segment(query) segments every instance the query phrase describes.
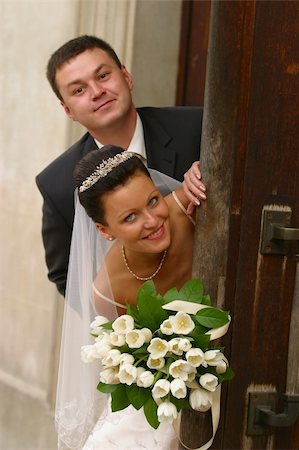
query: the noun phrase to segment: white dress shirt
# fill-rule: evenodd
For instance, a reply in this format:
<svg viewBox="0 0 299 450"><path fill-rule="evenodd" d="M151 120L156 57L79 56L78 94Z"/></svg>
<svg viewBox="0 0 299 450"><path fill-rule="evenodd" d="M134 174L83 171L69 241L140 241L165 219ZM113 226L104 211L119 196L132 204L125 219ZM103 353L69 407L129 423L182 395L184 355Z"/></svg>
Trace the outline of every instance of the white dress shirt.
<svg viewBox="0 0 299 450"><path fill-rule="evenodd" d="M140 155L143 162L146 166L146 153L143 128L142 122L138 114L137 115L136 127L131 141L127 149L127 151L129 151L137 154ZM99 149L103 147L103 144L99 142L99 141L95 139L95 141Z"/></svg>

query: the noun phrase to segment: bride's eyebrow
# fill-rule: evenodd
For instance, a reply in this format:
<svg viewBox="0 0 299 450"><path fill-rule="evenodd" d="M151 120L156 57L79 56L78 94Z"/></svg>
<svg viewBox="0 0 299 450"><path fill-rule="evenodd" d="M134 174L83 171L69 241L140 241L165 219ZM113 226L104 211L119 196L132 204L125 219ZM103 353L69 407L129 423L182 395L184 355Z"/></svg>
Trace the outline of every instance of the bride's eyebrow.
<svg viewBox="0 0 299 450"><path fill-rule="evenodd" d="M129 208L125 210L121 210L116 213L115 216L117 219L121 219L133 213L134 213L135 209L136 208Z"/></svg>
<svg viewBox="0 0 299 450"><path fill-rule="evenodd" d="M151 193L149 194L148 199L149 200L153 195L157 195L159 192L159 190L155 187Z"/></svg>

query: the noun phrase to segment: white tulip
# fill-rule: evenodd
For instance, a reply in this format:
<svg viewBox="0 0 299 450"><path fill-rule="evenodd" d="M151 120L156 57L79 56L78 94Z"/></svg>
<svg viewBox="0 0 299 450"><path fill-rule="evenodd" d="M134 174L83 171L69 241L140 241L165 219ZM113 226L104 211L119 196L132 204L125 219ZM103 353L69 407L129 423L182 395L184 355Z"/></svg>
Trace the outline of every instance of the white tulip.
<svg viewBox="0 0 299 450"><path fill-rule="evenodd" d="M216 372L220 374L225 372L227 368L228 364L228 362L226 358L223 354L219 349L214 349L216 350L209 350L204 353L204 357L207 365L216 367Z"/></svg>
<svg viewBox="0 0 299 450"><path fill-rule="evenodd" d="M162 369L165 365L165 359L163 358L153 358L150 354L147 361L147 365L150 369L154 369L158 370Z"/></svg>
<svg viewBox="0 0 299 450"><path fill-rule="evenodd" d="M144 370L143 372L137 375L137 379L136 382L137 386L141 387L146 388L152 385L154 381L154 376L151 371Z"/></svg>
<svg viewBox="0 0 299 450"><path fill-rule="evenodd" d="M114 332L113 331L110 335L110 341L112 346L115 346L120 347L124 345L125 345L125 335Z"/></svg>
<svg viewBox="0 0 299 450"><path fill-rule="evenodd" d="M205 374L200 376L199 381L199 382L203 388L211 392L214 392L216 389L218 385L218 379L215 375L208 373Z"/></svg>
<svg viewBox="0 0 299 450"><path fill-rule="evenodd" d="M179 348L179 344L180 338L172 338L168 343L169 347L169 351L175 354L176 355L181 356L183 354L183 350Z"/></svg>
<svg viewBox="0 0 299 450"><path fill-rule="evenodd" d="M204 360L204 352L199 348L191 348L186 354L186 359L190 365L191 364L193 367L197 367L201 365Z"/></svg>
<svg viewBox="0 0 299 450"><path fill-rule="evenodd" d="M133 329L135 330L128 331L125 336L126 343L128 344L129 348L140 348L145 342L145 334L143 333L139 330Z"/></svg>
<svg viewBox="0 0 299 450"><path fill-rule="evenodd" d="M196 375L197 371L196 373L196 368L191 365L192 364L189 364L189 368L187 370L187 380L185 381L190 382L191 382L195 379Z"/></svg>
<svg viewBox="0 0 299 450"><path fill-rule="evenodd" d="M168 335L172 335L174 333L171 321L170 319L165 319L160 326L160 330L163 334Z"/></svg>
<svg viewBox="0 0 299 450"><path fill-rule="evenodd" d="M118 372L118 368L116 367L110 367L112 368L107 368L101 371L100 376L100 380L102 383L109 384L117 384L119 383Z"/></svg>
<svg viewBox="0 0 299 450"><path fill-rule="evenodd" d="M221 362L220 360L216 367L216 370L217 374L221 374L225 373L227 369L227 365L225 361L223 359Z"/></svg>
<svg viewBox="0 0 299 450"><path fill-rule="evenodd" d="M145 368L141 366L137 366L136 368L137 370L136 375L136 379L145 371L147 370Z"/></svg>
<svg viewBox="0 0 299 450"><path fill-rule="evenodd" d="M180 359L179 359L171 363L169 367L169 371L170 375L174 378L180 378L184 381L188 381L188 373L190 373L190 368L192 367L187 361Z"/></svg>
<svg viewBox="0 0 299 450"><path fill-rule="evenodd" d="M130 331L134 329L134 319L129 315L123 315L115 319L115 320L112 325L113 330L118 333L122 334L126 334L129 330Z"/></svg>
<svg viewBox="0 0 299 450"><path fill-rule="evenodd" d="M144 334L145 341L146 343L150 342L150 341L152 338L152 333L150 329L148 328L143 328L139 331Z"/></svg>
<svg viewBox="0 0 299 450"><path fill-rule="evenodd" d="M221 360L223 360L224 355L221 353L219 349L215 349L213 350L209 350L204 353L204 357L208 365L212 366L216 366L218 361Z"/></svg>
<svg viewBox="0 0 299 450"><path fill-rule="evenodd" d="M176 315L171 317L171 321L173 329L176 334L181 334L186 335L190 333L195 327L195 325L189 314L179 311Z"/></svg>
<svg viewBox="0 0 299 450"><path fill-rule="evenodd" d="M165 396L169 393L170 389L170 382L167 380L163 379L159 379L155 384L153 387L152 392L154 398L161 398Z"/></svg>
<svg viewBox="0 0 299 450"><path fill-rule="evenodd" d="M105 317L100 315L97 316L96 315L92 323L91 321L90 328L93 329L99 327L104 324L110 321Z"/></svg>
<svg viewBox="0 0 299 450"><path fill-rule="evenodd" d="M96 342L94 345L95 351L97 355L98 358L104 358L106 355L112 348L110 344L101 342Z"/></svg>
<svg viewBox="0 0 299 450"><path fill-rule="evenodd" d="M100 315L96 315L92 323L90 324L91 328L103 325L105 323L109 322L109 318L108 320L105 316Z"/></svg>
<svg viewBox="0 0 299 450"><path fill-rule="evenodd" d="M200 388L194 389L192 389L189 398L190 406L195 410L203 412L207 411L211 408L212 404L211 394L204 389Z"/></svg>
<svg viewBox="0 0 299 450"><path fill-rule="evenodd" d="M135 361L133 355L126 353L122 353L121 355L119 364L121 365L125 364L129 364L133 365Z"/></svg>
<svg viewBox="0 0 299 450"><path fill-rule="evenodd" d="M107 367L114 367L119 365L121 356L121 352L119 350L115 349L111 349L102 360L102 364Z"/></svg>
<svg viewBox="0 0 299 450"><path fill-rule="evenodd" d="M156 358L155 359L164 357L167 353L169 350L169 346L167 341L163 339L159 338L153 338L150 344L147 349L150 354L151 354L152 358Z"/></svg>
<svg viewBox="0 0 299 450"><path fill-rule="evenodd" d="M99 358L95 349L94 345L85 345L81 347L81 360L85 363L93 362Z"/></svg>
<svg viewBox="0 0 299 450"><path fill-rule="evenodd" d="M135 366L126 363L120 366L118 375L120 382L125 384L130 385L136 381L137 373L137 369Z"/></svg>
<svg viewBox="0 0 299 450"><path fill-rule="evenodd" d="M110 345L111 343L110 337L111 333L106 331L107 330L103 330L100 335L95 338L95 342L101 343L102 345L106 345L106 344Z"/></svg>
<svg viewBox="0 0 299 450"><path fill-rule="evenodd" d="M170 384L170 389L173 396L179 399L184 398L186 397L187 393L187 388L185 383L182 379L178 378L173 379Z"/></svg>
<svg viewBox="0 0 299 450"><path fill-rule="evenodd" d="M188 338L179 338L179 344L178 342L179 349L183 350L185 352L189 351L192 347L192 345Z"/></svg>
<svg viewBox="0 0 299 450"><path fill-rule="evenodd" d="M101 336L104 332L105 332L107 331L103 328L99 326L100 327L95 327L91 329L91 334L95 337Z"/></svg>
<svg viewBox="0 0 299 450"><path fill-rule="evenodd" d="M160 423L165 422L172 423L175 418L176 420L177 416L177 410L174 404L167 400L163 401L158 407L157 411L158 419Z"/></svg>
<svg viewBox="0 0 299 450"><path fill-rule="evenodd" d="M188 381L186 381L186 385L188 388L195 389L200 387L199 383L195 380L194 380L190 382Z"/></svg>

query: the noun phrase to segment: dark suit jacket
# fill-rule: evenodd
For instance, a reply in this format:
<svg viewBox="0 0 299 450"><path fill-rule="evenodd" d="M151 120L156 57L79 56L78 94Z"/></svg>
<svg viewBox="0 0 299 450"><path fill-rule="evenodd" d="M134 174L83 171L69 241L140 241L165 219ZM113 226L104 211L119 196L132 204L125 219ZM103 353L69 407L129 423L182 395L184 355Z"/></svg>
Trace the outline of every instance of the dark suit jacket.
<svg viewBox="0 0 299 450"><path fill-rule="evenodd" d="M56 159L36 177L36 183L43 197L43 208L42 233L49 279L55 283L60 293L64 295L65 291L70 246L74 213L74 192L73 171L77 162L89 151L97 148L91 135L87 132L82 138ZM202 107L168 107L162 108L144 107L137 110L143 124L148 166L158 170L181 181L184 174L195 160L199 160L202 116Z"/></svg>

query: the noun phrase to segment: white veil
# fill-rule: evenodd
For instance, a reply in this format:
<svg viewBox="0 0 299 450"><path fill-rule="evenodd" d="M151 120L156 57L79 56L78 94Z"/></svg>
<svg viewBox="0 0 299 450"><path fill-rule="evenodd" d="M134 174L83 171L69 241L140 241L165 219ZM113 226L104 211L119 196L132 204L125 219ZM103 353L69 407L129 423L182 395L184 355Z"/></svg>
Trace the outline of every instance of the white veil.
<svg viewBox="0 0 299 450"><path fill-rule="evenodd" d="M90 324L96 315L107 315L107 308L109 304L109 319L116 318L117 314L115 306L105 302L105 313L95 309L93 301L92 283L100 266L102 266L109 286L109 279L104 265L104 258L112 243L107 241L100 236L93 221L86 214L75 193L75 214L69 263L61 343L55 417L56 427L58 438L58 450L65 450L69 449L76 450L82 449L86 440L105 407L108 400L108 396L97 391L96 387L99 381L100 366L96 363L86 364L81 361L81 346L94 343L90 333ZM153 181L163 195L166 195L177 188L181 183L152 169L149 169ZM110 288L110 298L113 299L112 291Z"/></svg>

